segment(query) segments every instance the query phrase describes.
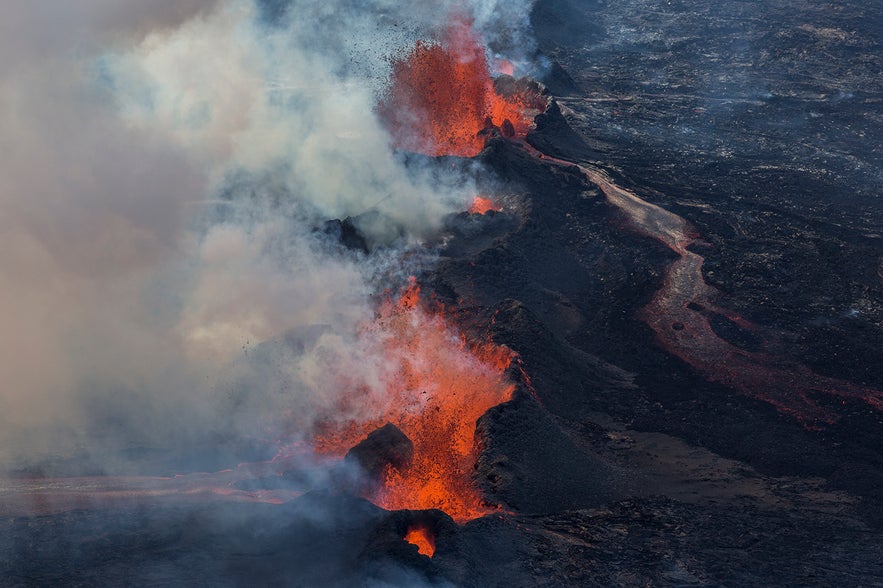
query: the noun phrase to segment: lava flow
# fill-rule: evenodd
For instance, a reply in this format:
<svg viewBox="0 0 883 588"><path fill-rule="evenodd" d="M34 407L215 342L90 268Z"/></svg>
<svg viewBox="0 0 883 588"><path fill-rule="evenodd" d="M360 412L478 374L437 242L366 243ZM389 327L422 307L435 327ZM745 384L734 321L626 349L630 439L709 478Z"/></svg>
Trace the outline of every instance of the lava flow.
<svg viewBox="0 0 883 588"><path fill-rule="evenodd" d="M387 94L378 106L378 114L392 134L396 147L435 156L450 155L469 157L477 155L485 145L481 131L491 126L499 127L505 136L525 136L530 126L527 100L514 96L509 99L500 96L495 90L484 48L473 31L470 22L463 18L454 18L439 42L420 42L403 58L394 60Z"/></svg>
<svg viewBox="0 0 883 588"><path fill-rule="evenodd" d="M387 404L383 407L365 407L376 416L366 420L324 425L314 434L313 445L319 453L341 456L371 432L388 423L396 425L414 444L414 461L403 472L387 466L381 487L367 497L386 509L440 509L459 522L482 516L495 510L484 503L470 476L477 456L474 441L476 420L488 409L510 399L515 387L503 376L513 357L511 350L491 343L469 344L464 337L456 335L447 324L443 311L430 311L421 303L419 288L414 280L395 300L387 300L381 307L375 320L368 328L383 336L386 363L396 367L396 373L385 383Z"/></svg>
<svg viewBox="0 0 883 588"><path fill-rule="evenodd" d="M654 331L657 341L669 352L685 361L708 379L720 382L744 394L770 403L783 413L791 415L809 429L819 429L838 420L838 414L817 399L826 396L860 400L877 410L883 410L883 392L817 374L801 363L761 351L750 351L740 348L718 336L708 318L714 314L727 316L745 327L760 331L758 326L729 312L714 302L720 292L706 283L702 271L704 258L689 249L699 238L688 222L676 214L644 200L619 186L603 171L587 164L577 165L581 173L600 188L610 203L624 213L635 230L657 240L679 255L666 269L662 288L656 292L650 303L639 312L639 317ZM533 152L544 160L557 165L574 165L567 161Z"/></svg>

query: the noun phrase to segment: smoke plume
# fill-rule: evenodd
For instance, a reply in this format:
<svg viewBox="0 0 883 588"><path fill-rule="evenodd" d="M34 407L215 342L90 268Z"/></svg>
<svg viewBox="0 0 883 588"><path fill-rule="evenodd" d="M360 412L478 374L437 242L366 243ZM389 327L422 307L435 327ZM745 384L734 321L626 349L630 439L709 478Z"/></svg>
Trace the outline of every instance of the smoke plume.
<svg viewBox="0 0 883 588"><path fill-rule="evenodd" d="M0 57L0 235L1 308L0 371L5 375L0 394L1 464L21 465L45 455L93 454L126 448L187 446L205 439L276 434L283 416L291 433L338 400L342 374L368 388L380 388L387 369L363 325L372 318L378 292L398 285L413 267L402 266L401 253L437 230L445 214L468 207L473 193L466 179L412 161L406 166L372 112L389 74L390 58L442 27L453 10L465 11L494 48L524 53L522 9L501 9L496 2L399 3L297 0L287 3L200 0L151 2L79 0L47 9L21 3L3 7ZM373 253L346 251L322 229L327 219L358 217Z"/></svg>

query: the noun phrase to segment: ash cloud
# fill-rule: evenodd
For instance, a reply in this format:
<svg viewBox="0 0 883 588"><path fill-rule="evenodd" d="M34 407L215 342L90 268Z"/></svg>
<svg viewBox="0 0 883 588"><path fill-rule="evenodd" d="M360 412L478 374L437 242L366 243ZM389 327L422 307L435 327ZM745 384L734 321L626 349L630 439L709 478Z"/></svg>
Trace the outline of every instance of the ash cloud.
<svg viewBox="0 0 883 588"><path fill-rule="evenodd" d="M79 0L47 9L21 3L2 7L0 46L0 219L2 288L0 292L0 371L5 377L0 394L0 465L14 468L51 455L92 454L126 448L189 446L213 435L260 436L287 419L299 426L332 405L350 381L379 389L388 366L359 326L372 318L376 294L414 269L401 267L400 253L438 229L444 216L467 205L473 192L465 178L441 174L430 165L403 164L372 111L387 76L390 58L444 19L441 5L297 1L274 13L246 1L122 2ZM378 250L369 256L343 251L320 230L323 221L371 212L383 220L361 226ZM467 4L482 30L492 31L494 3ZM94 459L113 470L110 456ZM297 426L271 433L295 435Z"/></svg>

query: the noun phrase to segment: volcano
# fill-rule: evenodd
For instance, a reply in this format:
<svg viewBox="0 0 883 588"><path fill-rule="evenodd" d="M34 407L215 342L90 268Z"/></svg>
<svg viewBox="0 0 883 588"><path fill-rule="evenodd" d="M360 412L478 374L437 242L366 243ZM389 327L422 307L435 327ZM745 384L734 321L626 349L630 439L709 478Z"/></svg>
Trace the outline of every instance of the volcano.
<svg viewBox="0 0 883 588"><path fill-rule="evenodd" d="M530 77L512 77L525 68L496 55L507 35L484 36L478 21L458 14L389 58L389 73L374 112L402 164L432 177L451 172L469 188L458 210L411 244L390 214L374 210L323 221L314 231L333 240L336 254L364 265L397 246L403 251L392 267L382 264L370 314L361 315L355 339L376 349L382 365L366 379L352 357L339 358L341 393L324 398L319 416L296 442L238 441L238 460L186 470L168 461L147 464L138 476L97 475L75 461L22 468L0 483L0 585L21 585L712 586L878 585L883 579L883 213L879 197L883 160L869 138L883 135L879 67L883 9L848 0L835 9L805 0L706 3L690 0L658 5L636 0L615 3L538 0L528 9ZM321 324L312 332L265 343L250 355L288 358L328 332Z"/></svg>

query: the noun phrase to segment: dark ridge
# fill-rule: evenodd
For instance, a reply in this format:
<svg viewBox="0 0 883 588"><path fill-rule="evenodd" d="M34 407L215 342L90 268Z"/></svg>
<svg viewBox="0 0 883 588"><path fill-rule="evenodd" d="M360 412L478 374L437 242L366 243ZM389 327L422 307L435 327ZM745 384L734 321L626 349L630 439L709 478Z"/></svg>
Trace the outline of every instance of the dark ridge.
<svg viewBox="0 0 883 588"><path fill-rule="evenodd" d="M540 80L546 88L549 93L555 96L582 96L584 92L577 83L564 69L557 61L552 61L547 70L540 78Z"/></svg>
<svg viewBox="0 0 883 588"><path fill-rule="evenodd" d="M562 115L558 101L552 100L546 110L535 118L536 125L526 139L529 144L545 154L575 162L598 161L614 147L596 140L586 139L574 132Z"/></svg>

